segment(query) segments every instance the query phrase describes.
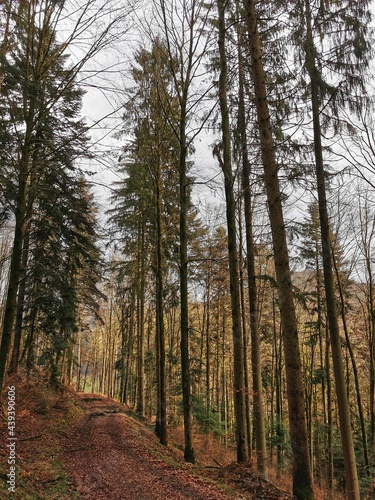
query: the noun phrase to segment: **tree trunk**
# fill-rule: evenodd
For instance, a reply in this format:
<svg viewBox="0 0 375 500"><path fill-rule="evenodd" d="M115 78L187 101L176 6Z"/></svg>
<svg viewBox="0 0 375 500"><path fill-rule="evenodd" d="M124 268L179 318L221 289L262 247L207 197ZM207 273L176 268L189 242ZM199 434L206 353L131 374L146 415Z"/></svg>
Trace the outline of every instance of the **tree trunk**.
<svg viewBox="0 0 375 500"><path fill-rule="evenodd" d="M253 235L252 212L250 181L250 165L248 155L248 149L246 129L243 58L241 53L242 39L242 35L238 31L239 96L238 115L238 129L242 159L242 190L244 201L245 229L246 237L247 261L248 287L249 298L250 320L251 350L253 390L253 416L256 446L258 471L265 477L267 476L267 455L264 420L263 393L261 373L260 347L258 325L259 315L257 301L257 289L255 267L255 247Z"/></svg>
<svg viewBox="0 0 375 500"><path fill-rule="evenodd" d="M25 234L23 246L21 268L21 278L17 300L17 309L16 318L13 347L11 359L9 366L9 374L13 374L17 373L19 360L22 335L23 318L25 305L24 303L26 294L27 272L27 267L29 251L29 245L31 221L30 218L25 229Z"/></svg>
<svg viewBox="0 0 375 500"><path fill-rule="evenodd" d="M368 448L366 430L365 419L363 413L363 409L360 386L358 370L353 350L350 339L346 318L344 293L340 277L340 274L333 250L332 252L332 258L341 304L341 315L345 338L352 366L354 381L356 392L358 415L360 425L362 440L363 456L367 475L371 475L368 452Z"/></svg>
<svg viewBox="0 0 375 500"><path fill-rule="evenodd" d="M5 1L3 2L4 6L4 11L6 8L6 14L3 39L0 48L0 97L2 94L2 85L4 77L4 71L5 61L6 55L8 51L9 41L10 21L12 10L12 6L13 0Z"/></svg>
<svg viewBox="0 0 375 500"><path fill-rule="evenodd" d="M245 398L246 433L247 437L247 444L248 454L251 455L252 449L252 430L250 410L250 393L249 370L248 368L249 364L248 356L249 346L249 339L246 318L245 295L243 255L242 246L243 239L241 217L241 208L239 208L239 263L240 285L241 307L241 318L243 342L244 360L244 376Z"/></svg>
<svg viewBox="0 0 375 500"><path fill-rule="evenodd" d="M332 384L330 376L331 376L331 366L330 361L331 355L330 348L330 344L328 332L328 324L326 330L326 354L325 352L326 359L327 381L327 453L326 453L328 464L328 485L331 490L334 486L334 467L333 458L334 460L333 451L333 418L332 395Z"/></svg>
<svg viewBox="0 0 375 500"><path fill-rule="evenodd" d="M189 341L188 290L188 266L187 233L188 191L186 168L186 158L187 154L186 139L186 110L183 104L180 111L180 129L179 133L180 147L179 175L180 203L180 284L181 316L180 320L181 334L180 348L181 350L181 371L183 398L184 420L184 438L185 442L184 457L187 462L195 463L195 455L193 445L192 420L191 386L190 377ZM181 103L186 103L185 97Z"/></svg>
<svg viewBox="0 0 375 500"><path fill-rule="evenodd" d="M163 270L162 227L161 185L160 163L156 167L156 236L156 324L157 368L157 417L155 431L160 440L161 444L167 445L167 422L166 399L165 353L164 311L163 306L164 299L163 280Z"/></svg>
<svg viewBox="0 0 375 500"><path fill-rule="evenodd" d="M229 115L226 90L227 86L227 64L225 46L225 1L217 0L219 17L219 43L220 65L219 90L219 98L222 122L223 159L222 160L219 149L216 145L215 153L223 170L225 187L227 228L228 232L228 245L232 322L233 342L234 368L234 403L236 423L237 455L237 462L245 462L248 458L246 431L245 398L244 391L245 387L244 378L244 362L243 341L241 325L241 308L238 267L238 259L236 231L236 213L232 172Z"/></svg>
<svg viewBox="0 0 375 500"><path fill-rule="evenodd" d="M27 198L30 156L31 152L32 128L32 120L31 118L26 128L26 133L20 165L18 193L16 203L15 222L14 237L11 260L8 288L3 321L1 345L0 346L0 392L3 385L7 361L11 340L17 305L17 296L22 270L22 264L23 246L25 235L27 211ZM29 112L32 118L33 113Z"/></svg>
<svg viewBox="0 0 375 500"><path fill-rule="evenodd" d="M145 251L145 231L143 223L140 229L141 235L141 241L139 251L139 261L138 269L139 267L138 290L138 319L137 323L138 331L138 353L137 376L137 405L136 409L137 413L144 415L144 402L145 398L144 393L144 343L145 321L145 259L144 255Z"/></svg>
<svg viewBox="0 0 375 500"><path fill-rule="evenodd" d="M269 112L260 38L258 33L256 12L253 0L245 0L246 17L252 66L252 76L254 87L255 99L260 137L262 159L264 170L264 175L270 218L279 301L283 340L286 371L289 414L289 423L291 439L293 463L293 493L299 499L313 499L313 493L305 415L305 407L303 383L296 316L294 307L288 251L276 160Z"/></svg>
<svg viewBox="0 0 375 500"><path fill-rule="evenodd" d="M206 370L205 374L206 388L206 399L207 417L209 417L211 412L211 397L212 399L211 390L210 374L211 370L211 340L210 336L211 332L211 317L210 319L211 311L211 267L212 265L210 260L206 281L206 292L207 296L206 301L206 323L205 327L206 347Z"/></svg>

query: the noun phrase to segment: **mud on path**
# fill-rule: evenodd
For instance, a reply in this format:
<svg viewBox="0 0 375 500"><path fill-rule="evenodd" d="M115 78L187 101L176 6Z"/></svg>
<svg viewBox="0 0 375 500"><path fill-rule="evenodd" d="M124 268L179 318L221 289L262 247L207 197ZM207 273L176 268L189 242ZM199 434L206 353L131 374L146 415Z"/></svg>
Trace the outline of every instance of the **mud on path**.
<svg viewBox="0 0 375 500"><path fill-rule="evenodd" d="M138 422L125 414L123 405L94 394L80 394L82 403L85 408L85 415L73 433L66 442L61 457L64 469L73 482L76 491L80 494L82 499L99 500L175 500L186 499L203 500L207 499L222 500L233 498L218 488L193 475L184 467L170 465L156 455L168 455L168 451L160 445L155 436Z"/></svg>

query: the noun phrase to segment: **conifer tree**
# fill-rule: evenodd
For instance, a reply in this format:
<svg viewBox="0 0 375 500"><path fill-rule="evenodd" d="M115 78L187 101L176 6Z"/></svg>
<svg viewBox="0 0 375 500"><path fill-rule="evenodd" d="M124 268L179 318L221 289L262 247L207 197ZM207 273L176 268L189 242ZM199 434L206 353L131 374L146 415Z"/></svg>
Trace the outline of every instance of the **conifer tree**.
<svg viewBox="0 0 375 500"><path fill-rule="evenodd" d="M313 497L312 481L309 458L307 432L305 418L303 382L298 337L298 330L293 297L286 234L278 175L278 171L267 96L266 79L262 57L262 49L258 29L258 21L255 3L251 0L245 0L247 34L252 65L252 77L254 88L254 98L256 107L265 184L270 217L279 300L286 368L288 404L289 408L289 422L292 445L293 463L293 492L298 499L309 499Z"/></svg>
<svg viewBox="0 0 375 500"><path fill-rule="evenodd" d="M236 230L236 219L231 156L231 144L229 114L227 95L228 75L226 49L226 41L225 2L218 0L218 35L220 71L219 80L219 99L221 114L221 120L223 159L217 145L215 151L223 171L225 187L229 261L233 339L234 365L234 396L236 423L237 453L237 462L245 462L248 458L245 412L245 400L244 393L245 389L244 376L244 358L241 320L238 256Z"/></svg>
<svg viewBox="0 0 375 500"><path fill-rule="evenodd" d="M30 2L9 2L13 7L9 20L11 28L7 42L7 49L2 60L2 91L0 107L1 119L1 151L0 175L5 209L14 219L14 234L6 302L3 320L0 353L0 383L3 383L19 296L19 317L17 321L14 363L17 363L19 336L24 290L23 277L28 258L29 232L34 216L34 208L41 186L42 173L52 165L61 171L74 169L77 156L86 156L87 129L79 117L83 93L77 84L77 75L84 65L105 43L108 26L103 34L95 38L80 61L69 66L67 49L81 31L83 22L88 29L97 20L97 14L84 10L76 24L76 28L63 44L57 40L57 27L66 3L49 0L34 0ZM58 191L60 186L50 186Z"/></svg>
<svg viewBox="0 0 375 500"><path fill-rule="evenodd" d="M122 162L128 177L112 198L117 205L111 211L111 220L129 240L130 231L134 231L133 242L138 240L139 228L133 214L126 215L126 207L135 206L147 232L144 236L153 250L150 263L154 270L156 315L156 337L157 409L156 432L162 443L167 445L166 388L165 363L165 323L164 319L165 299L164 283L167 272L167 266L175 256L168 249L175 247L177 235L175 228L178 216L176 193L173 188L177 181L178 143L173 129L177 120L177 102L171 90L172 76L165 56L166 51L161 40L157 39L149 50L143 49L136 52L132 73L135 85L124 116L125 123L131 124L133 137L130 144L125 148ZM145 275L140 276L140 286L144 287ZM132 195L132 199L123 198L125 192ZM145 248L141 248L139 252L145 252Z"/></svg>
<svg viewBox="0 0 375 500"><path fill-rule="evenodd" d="M55 9L59 10L63 7L47 2L41 16L37 16L40 7L37 2L28 3L20 2L14 28L15 39L7 53L2 91L2 98L12 105L2 108L2 122L7 124L10 133L2 138L2 150L8 152L3 158L1 171L6 181L10 205L15 217L14 237L7 297L3 322L0 352L0 384L2 384L9 351L17 304L17 296L22 270L22 256L26 232L32 213L33 203L36 197L38 172L43 168L44 163L57 158L64 162L73 162L74 156L67 157L66 143L71 153L72 130L76 135L78 149L82 143L80 137L84 138L85 129L76 117L79 111L82 92L76 88L71 72L64 68L67 58L61 55L62 49L55 39L55 34L50 23Z"/></svg>
<svg viewBox="0 0 375 500"><path fill-rule="evenodd" d="M314 148L323 262L324 282L335 379L340 419L340 426L346 473L346 489L348 497L355 499L360 497L351 425L350 413L345 380L335 293L329 218L327 202L326 174L324 165L323 134L321 111L325 104L330 107L333 118L338 118L340 107L347 105L354 113L360 104L352 98L353 92L364 91L364 70L368 63L368 44L367 35L370 16L368 0L360 1L338 2L334 4L307 1L298 3L296 11L299 19L305 29L296 31L296 36L301 38L298 47L304 51L305 63L304 68L309 78L309 89L313 122ZM326 126L335 129L337 125L334 120L329 120ZM333 70L335 75L335 82L330 78ZM318 40L324 34L324 44Z"/></svg>

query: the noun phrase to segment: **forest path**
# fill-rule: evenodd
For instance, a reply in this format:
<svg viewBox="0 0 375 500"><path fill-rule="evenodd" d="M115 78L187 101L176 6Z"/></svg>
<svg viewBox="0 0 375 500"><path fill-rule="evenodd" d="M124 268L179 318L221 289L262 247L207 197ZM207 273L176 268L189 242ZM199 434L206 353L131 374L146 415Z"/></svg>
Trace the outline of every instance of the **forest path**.
<svg viewBox="0 0 375 500"><path fill-rule="evenodd" d="M142 425L125 414L123 406L114 401L95 394L79 394L86 413L65 445L61 459L63 467L73 482L76 490L80 494L82 499L99 500L175 500L186 499L203 500L208 499L217 500L233 498L214 486L195 476L182 467L170 465L157 457L168 455L168 450L161 446L155 436ZM173 458L171 453L171 463Z"/></svg>

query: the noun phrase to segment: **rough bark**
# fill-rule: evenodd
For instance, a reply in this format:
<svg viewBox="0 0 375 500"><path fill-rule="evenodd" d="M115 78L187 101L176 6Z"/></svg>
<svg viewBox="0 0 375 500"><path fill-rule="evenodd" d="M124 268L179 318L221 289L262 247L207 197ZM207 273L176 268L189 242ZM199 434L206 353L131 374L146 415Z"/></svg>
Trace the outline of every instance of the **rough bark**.
<svg viewBox="0 0 375 500"><path fill-rule="evenodd" d="M185 442L184 457L187 462L195 463L195 455L193 445L192 418L191 386L190 377L189 339L188 296L188 264L187 235L188 192L186 165L187 148L186 147L186 110L183 105L180 112L180 129L179 133L180 147L179 176L179 183L180 195L179 199L180 207L180 283L181 316L180 320L181 334L180 349L181 347L181 371L183 395L184 421L184 436ZM181 102L186 103L186 98Z"/></svg>

